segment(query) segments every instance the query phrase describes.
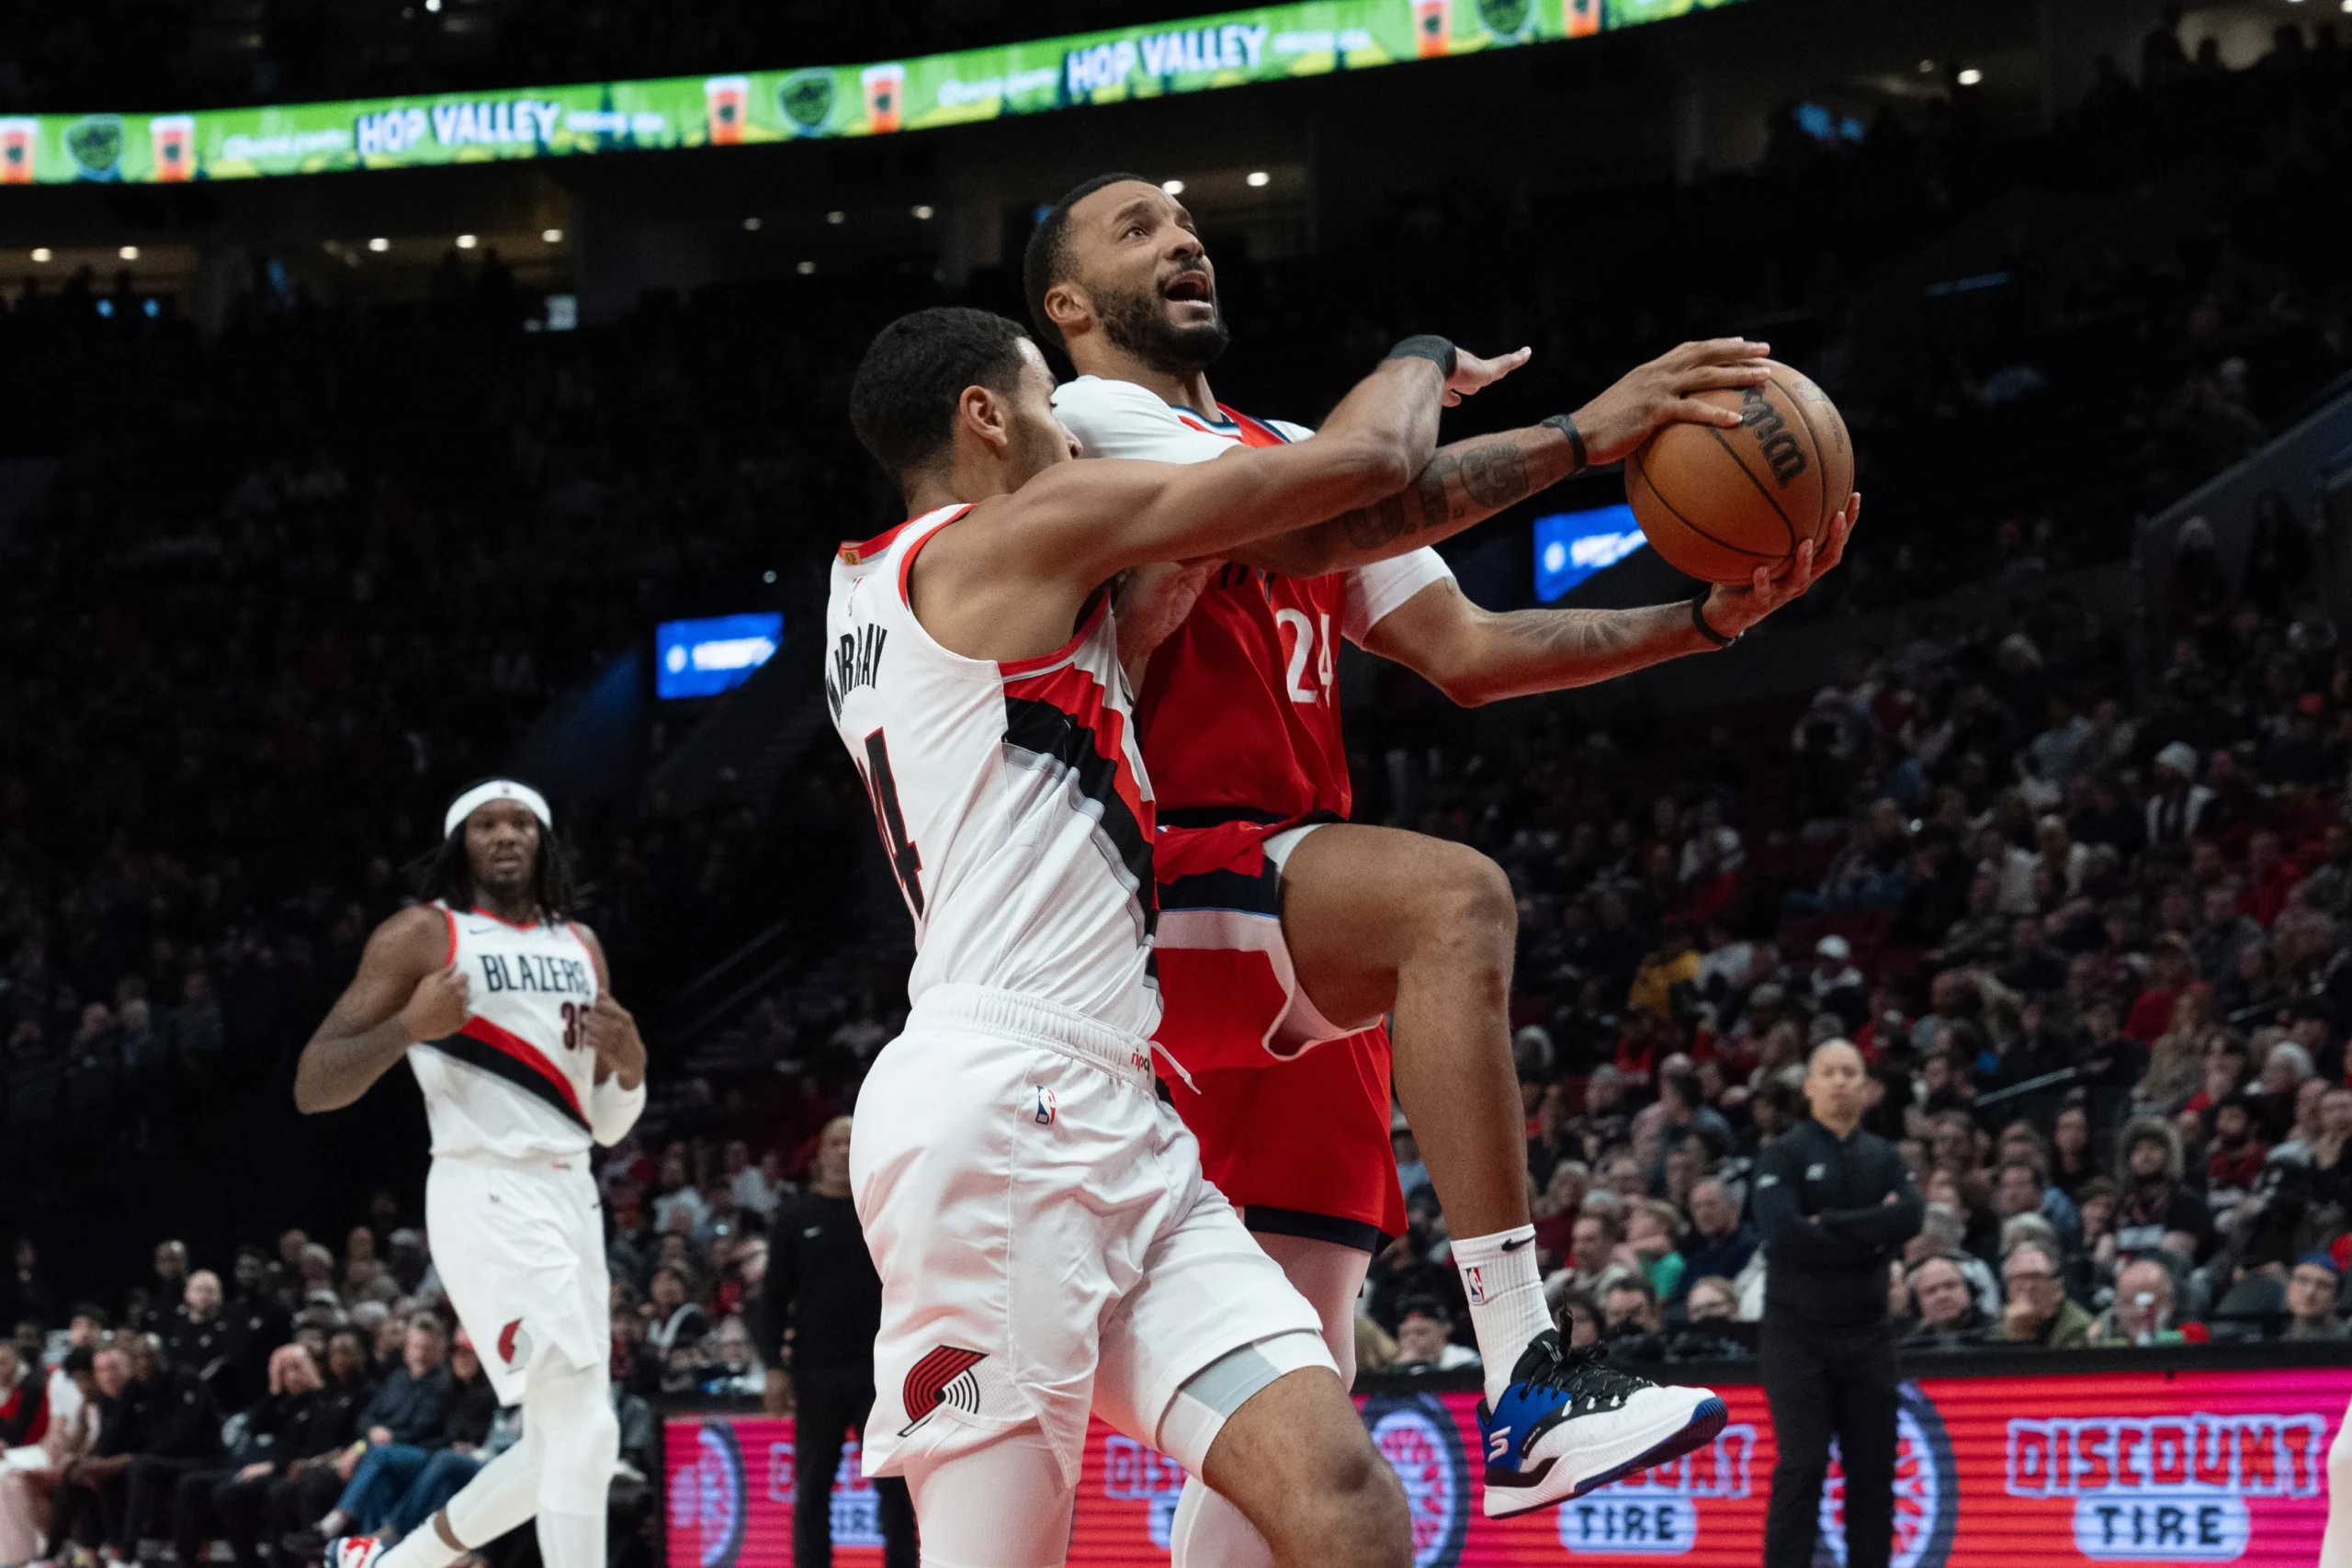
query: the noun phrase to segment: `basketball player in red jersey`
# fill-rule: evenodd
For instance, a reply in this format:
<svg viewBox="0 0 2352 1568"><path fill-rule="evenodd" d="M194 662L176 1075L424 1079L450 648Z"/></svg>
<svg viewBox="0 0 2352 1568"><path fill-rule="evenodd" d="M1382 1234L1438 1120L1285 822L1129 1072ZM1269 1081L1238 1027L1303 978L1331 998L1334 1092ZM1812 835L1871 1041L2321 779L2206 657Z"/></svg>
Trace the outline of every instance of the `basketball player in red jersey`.
<svg viewBox="0 0 2352 1568"><path fill-rule="evenodd" d="M1471 702L1583 684L1727 644L1838 562L1860 501L1849 502L1816 561L1808 544L1790 573L1651 610L1489 615L1466 602L1429 545L1594 463L1618 461L1667 420L1737 423L1690 393L1763 383L1767 345L1736 339L1688 344L1634 371L1572 416L1442 448L1406 491L1363 511L1259 544L1228 561L1170 569L1123 604L1123 654L1148 653L1136 715L1160 806L1162 1041L1193 1075L1172 1090L1203 1143L1204 1165L1317 1309L1346 1371L1353 1300L1380 1236L1403 1228L1388 1139L1389 1043L1374 1021L1394 1016L1396 1080L1444 1202L1486 1367L1487 1512L1505 1517L1581 1493L1708 1439L1722 1407L1698 1389L1683 1404L1562 1349L1545 1312L1532 1251L1507 1010L1515 918L1510 885L1492 863L1460 845L1343 821L1351 802L1329 638L1337 630ZM1255 421L1215 403L1204 373L1227 343L1211 265L1184 209L1150 181L1114 175L1083 184L1053 209L1031 243L1025 280L1034 318L1081 373L1057 394L1056 412L1091 455L1201 460L1310 434ZM1266 1559L1229 1508L1193 1484L1176 1520L1177 1568L1224 1568ZM1597 1402L1623 1407L1620 1427L1559 1418Z"/></svg>

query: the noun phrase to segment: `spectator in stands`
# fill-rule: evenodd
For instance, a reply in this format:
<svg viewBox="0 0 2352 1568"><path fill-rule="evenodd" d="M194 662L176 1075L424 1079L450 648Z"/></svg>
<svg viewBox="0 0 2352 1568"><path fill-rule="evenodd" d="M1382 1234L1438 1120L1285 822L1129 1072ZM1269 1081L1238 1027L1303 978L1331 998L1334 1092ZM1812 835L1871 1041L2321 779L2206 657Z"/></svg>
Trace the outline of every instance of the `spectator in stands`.
<svg viewBox="0 0 2352 1568"><path fill-rule="evenodd" d="M76 1396L66 1409L55 1408L64 1401L48 1401L50 1417L36 1442L0 1454L0 1563L17 1568L42 1557L45 1525L51 1497L66 1467L89 1453L96 1438L100 1409L92 1348L79 1345L69 1351L60 1370Z"/></svg>
<svg viewBox="0 0 2352 1568"><path fill-rule="evenodd" d="M1687 1260L1676 1247L1683 1226L1680 1214L1670 1202L1645 1198L1629 1205L1624 1248L1655 1299L1662 1300L1676 1297L1687 1269Z"/></svg>
<svg viewBox="0 0 2352 1568"><path fill-rule="evenodd" d="M214 1539L233 1540L228 1521L265 1499L279 1442L286 1438L323 1382L317 1365L306 1348L289 1344L274 1352L267 1368L267 1393L243 1415L233 1450L223 1456L226 1463L190 1471L178 1477L171 1509L171 1532L178 1563L194 1564L205 1562L208 1544ZM241 1568L254 1568L246 1553L256 1551L258 1541L247 1537L239 1554Z"/></svg>
<svg viewBox="0 0 2352 1568"><path fill-rule="evenodd" d="M2099 1346L2143 1346L2180 1342L2184 1337L2173 1323L2177 1293L2173 1269L2154 1256L2128 1262L2117 1272L2115 1303L2098 1318L2090 1333L2090 1343Z"/></svg>
<svg viewBox="0 0 2352 1568"><path fill-rule="evenodd" d="M133 1342L132 1356L143 1405L141 1428L135 1456L128 1471L124 1505L109 1540L110 1556L120 1562L136 1562L142 1539L167 1534L172 1499L183 1476L206 1467L220 1454L223 1416L210 1388L198 1370L169 1359L158 1336L141 1335Z"/></svg>
<svg viewBox="0 0 2352 1568"><path fill-rule="evenodd" d="M1620 1271L1610 1280L1602 1298L1603 1338L1613 1340L1655 1335L1663 1327L1657 1293L1647 1278L1638 1272Z"/></svg>
<svg viewBox="0 0 2352 1568"><path fill-rule="evenodd" d="M30 1320L47 1329L58 1320L58 1303L53 1292L40 1269L38 1248L31 1237L18 1236L13 1245L10 1272L0 1282L0 1322L13 1324Z"/></svg>
<svg viewBox="0 0 2352 1568"><path fill-rule="evenodd" d="M354 1330L343 1329L328 1339L322 1385L299 1407L271 1454L272 1474L265 1495L246 1492L216 1500L222 1529L236 1551L241 1568L252 1568L260 1541L310 1532L313 1521L329 1509L346 1483L343 1461L363 1438L361 1421L374 1390L368 1377L370 1362L365 1339Z"/></svg>
<svg viewBox="0 0 2352 1568"><path fill-rule="evenodd" d="M2317 1249L2305 1255L2295 1266L2288 1279L2286 1295L2288 1320L2282 1337L2289 1339L2340 1340L2352 1337L2352 1328L2336 1308L2343 1272L2333 1253Z"/></svg>
<svg viewBox="0 0 2352 1568"><path fill-rule="evenodd" d="M1697 1278L1690 1285L1684 1297L1685 1317L1692 1324L1728 1322L1738 1317L1738 1290L1733 1280L1722 1276L1709 1275Z"/></svg>
<svg viewBox="0 0 2352 1568"><path fill-rule="evenodd" d="M707 1312L694 1298L686 1271L682 1265L665 1264L653 1271L645 1314L645 1348L663 1369L662 1386L668 1392L679 1392L691 1383L693 1368L697 1365L702 1343L712 1328Z"/></svg>
<svg viewBox="0 0 2352 1568"><path fill-rule="evenodd" d="M461 1330L449 1346L442 1378L437 1418L428 1432L412 1440L392 1430L390 1419L368 1430L368 1442L334 1507L318 1526L319 1534L329 1540L354 1531L372 1535L383 1529L401 1502L440 1453L460 1443L473 1450L485 1441L499 1405L469 1338ZM415 1324L430 1323L437 1332L438 1320L419 1314L409 1332L416 1335ZM409 1362L413 1369L418 1358L413 1348ZM386 1440L376 1438L379 1429L389 1433Z"/></svg>
<svg viewBox="0 0 2352 1568"><path fill-rule="evenodd" d="M131 1354L112 1347L97 1351L93 1358L91 1408L96 1412L82 1451L63 1462L52 1500L49 1537L43 1558L56 1560L68 1541L80 1540L94 1522L96 1536L110 1536L119 1515L135 1450L143 1437L145 1410L143 1394L133 1377Z"/></svg>
<svg viewBox="0 0 2352 1568"><path fill-rule="evenodd" d="M2165 1122L2136 1120L2127 1125L2120 1135L2117 1183L2121 1194L2115 1221L2117 1249L2125 1256L2155 1250L2166 1234L2185 1234L2196 1238L2200 1253L2211 1240L2211 1223L2204 1203L2184 1179L2185 1158L2177 1131Z"/></svg>
<svg viewBox="0 0 2352 1568"><path fill-rule="evenodd" d="M336 1472L346 1491L315 1526L317 1534L329 1540L350 1532L358 1520L356 1508L363 1499L353 1485L361 1463L373 1450L399 1446L419 1448L444 1425L453 1393L452 1377L447 1364L447 1333L438 1318L420 1312L407 1322L401 1362L381 1380L360 1416L358 1425L363 1442L348 1447L336 1462Z"/></svg>
<svg viewBox="0 0 2352 1568"><path fill-rule="evenodd" d="M1756 1250L1757 1241L1752 1229L1742 1221L1738 1208L1722 1181L1710 1179L1699 1181L1691 1190L1688 1204L1691 1224L1680 1245L1686 1290L1695 1289L1695 1280L1709 1276L1735 1279L1747 1266Z"/></svg>
<svg viewBox="0 0 2352 1568"><path fill-rule="evenodd" d="M1901 1341L1905 1348L1950 1349L1974 1344L1985 1338L1992 1325L1979 1306L1973 1288L1952 1258L1934 1254L1912 1267L1905 1280L1917 1319Z"/></svg>
<svg viewBox="0 0 2352 1568"><path fill-rule="evenodd" d="M150 1314L134 1320L127 1314L126 1323L145 1332L161 1332L175 1309L182 1303L189 1269L189 1255L184 1241L167 1240L158 1243L153 1251L153 1281L146 1292Z"/></svg>
<svg viewBox="0 0 2352 1568"><path fill-rule="evenodd" d="M1453 1321L1444 1303L1433 1297L1417 1297L1404 1304L1396 1335L1397 1359L1390 1370L1394 1374L1408 1375L1476 1368L1480 1362L1476 1349L1452 1342Z"/></svg>
<svg viewBox="0 0 2352 1568"><path fill-rule="evenodd" d="M2043 1244L2027 1241L2011 1249L2002 1262L2007 1298L2001 1318L1987 1330L1987 1340L2054 1348L2078 1348L2086 1343L2093 1326L2092 1314L2064 1294L2060 1256Z"/></svg>
<svg viewBox="0 0 2352 1568"><path fill-rule="evenodd" d="M197 1269L187 1277L180 1302L160 1332L166 1358L175 1365L187 1368L209 1382L224 1364L225 1326L221 1321L222 1290L219 1276L209 1269Z"/></svg>

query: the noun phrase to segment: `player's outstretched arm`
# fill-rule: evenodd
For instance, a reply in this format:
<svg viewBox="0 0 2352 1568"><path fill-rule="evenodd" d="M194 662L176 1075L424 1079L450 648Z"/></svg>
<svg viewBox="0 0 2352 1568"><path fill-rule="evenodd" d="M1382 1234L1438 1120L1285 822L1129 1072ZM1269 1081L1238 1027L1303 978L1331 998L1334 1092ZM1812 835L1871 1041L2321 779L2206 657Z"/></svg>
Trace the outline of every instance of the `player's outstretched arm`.
<svg viewBox="0 0 2352 1568"><path fill-rule="evenodd" d="M1451 580L1433 583L1373 626L1365 640L1367 650L1414 669L1456 702L1467 705L1595 683L1686 655L1713 651L1807 592L1819 576L1837 567L1859 513L1860 498L1857 493L1836 519L1817 560L1810 540L1800 546L1794 566L1777 580L1759 568L1747 585L1715 585L1702 609L1714 639L1701 631L1689 602L1624 610L1563 609L1492 613L1470 603Z"/></svg>
<svg viewBox="0 0 2352 1568"><path fill-rule="evenodd" d="M303 1050L295 1073L294 1098L298 1110L306 1114L340 1109L356 1101L418 1041L455 1033L468 1017L469 992L468 977L447 963L447 927L440 911L426 905L402 910L382 923L370 937L355 977Z"/></svg>
<svg viewBox="0 0 2352 1568"><path fill-rule="evenodd" d="M1590 467L1620 462L1665 423L1687 422L1735 427L1740 415L1695 398L1696 392L1764 385L1770 344L1740 337L1687 342L1635 368L1575 412L1521 429L1453 443L1436 451L1408 485L1369 505L1244 547L1233 558L1283 575L1313 576L1385 559L1445 539ZM1524 361L1525 350L1498 362L1498 378Z"/></svg>
<svg viewBox="0 0 2352 1568"><path fill-rule="evenodd" d="M1021 514L1014 526L1046 572L1092 584L1126 567L1208 556L1229 556L1250 541L1295 525L1301 517L1329 518L1400 489L1432 456L1447 373L1438 361L1452 350L1440 339L1410 339L1351 390L1313 441L1238 451L1211 463L1172 465L1109 459L1058 466L1035 479L1014 497Z"/></svg>

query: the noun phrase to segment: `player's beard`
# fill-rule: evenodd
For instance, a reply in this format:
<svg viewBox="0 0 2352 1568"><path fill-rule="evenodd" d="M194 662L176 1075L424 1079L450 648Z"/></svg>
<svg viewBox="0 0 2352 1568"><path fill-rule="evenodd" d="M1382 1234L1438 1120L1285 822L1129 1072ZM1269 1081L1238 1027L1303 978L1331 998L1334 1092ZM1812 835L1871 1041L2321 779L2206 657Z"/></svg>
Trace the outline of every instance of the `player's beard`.
<svg viewBox="0 0 2352 1568"><path fill-rule="evenodd" d="M1153 370L1178 376L1204 370L1218 359L1229 343L1229 333L1220 310L1209 322L1181 328L1169 320L1164 298L1155 290L1140 290L1113 297L1104 303L1102 319L1105 335L1113 345L1142 361Z"/></svg>

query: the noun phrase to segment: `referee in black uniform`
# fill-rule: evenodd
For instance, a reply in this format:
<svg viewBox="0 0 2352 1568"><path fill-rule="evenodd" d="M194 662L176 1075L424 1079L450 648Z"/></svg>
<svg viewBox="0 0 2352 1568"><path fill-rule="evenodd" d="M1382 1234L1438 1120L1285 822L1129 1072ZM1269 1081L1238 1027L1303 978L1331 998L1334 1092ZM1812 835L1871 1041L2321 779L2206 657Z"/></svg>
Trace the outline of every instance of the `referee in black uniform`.
<svg viewBox="0 0 2352 1568"><path fill-rule="evenodd" d="M1768 1262L1758 1361L1779 1447L1767 1521L1763 1568L1811 1568L1832 1437L1838 1442L1843 1470L1846 1568L1887 1568L1891 1553L1899 1376L1889 1310L1890 1264L1921 1226L1924 1207L1909 1169L1894 1145L1860 1128L1867 1081L1863 1062L1851 1043L1832 1040L1813 1052L1804 1089L1812 1114L1770 1145L1758 1161L1753 1206Z"/></svg>
<svg viewBox="0 0 2352 1568"><path fill-rule="evenodd" d="M848 1432L862 1430L874 1402L873 1347L878 1331L882 1292L850 1196L849 1162L852 1120L844 1115L828 1123L820 1136L808 1191L779 1206L771 1224L763 1298L769 1319L768 1348L788 1367L795 1408L795 1495L794 1562L797 1568L831 1568L831 1492ZM916 1523L906 1483L898 1477L873 1480L885 1540L885 1568L918 1568Z"/></svg>

